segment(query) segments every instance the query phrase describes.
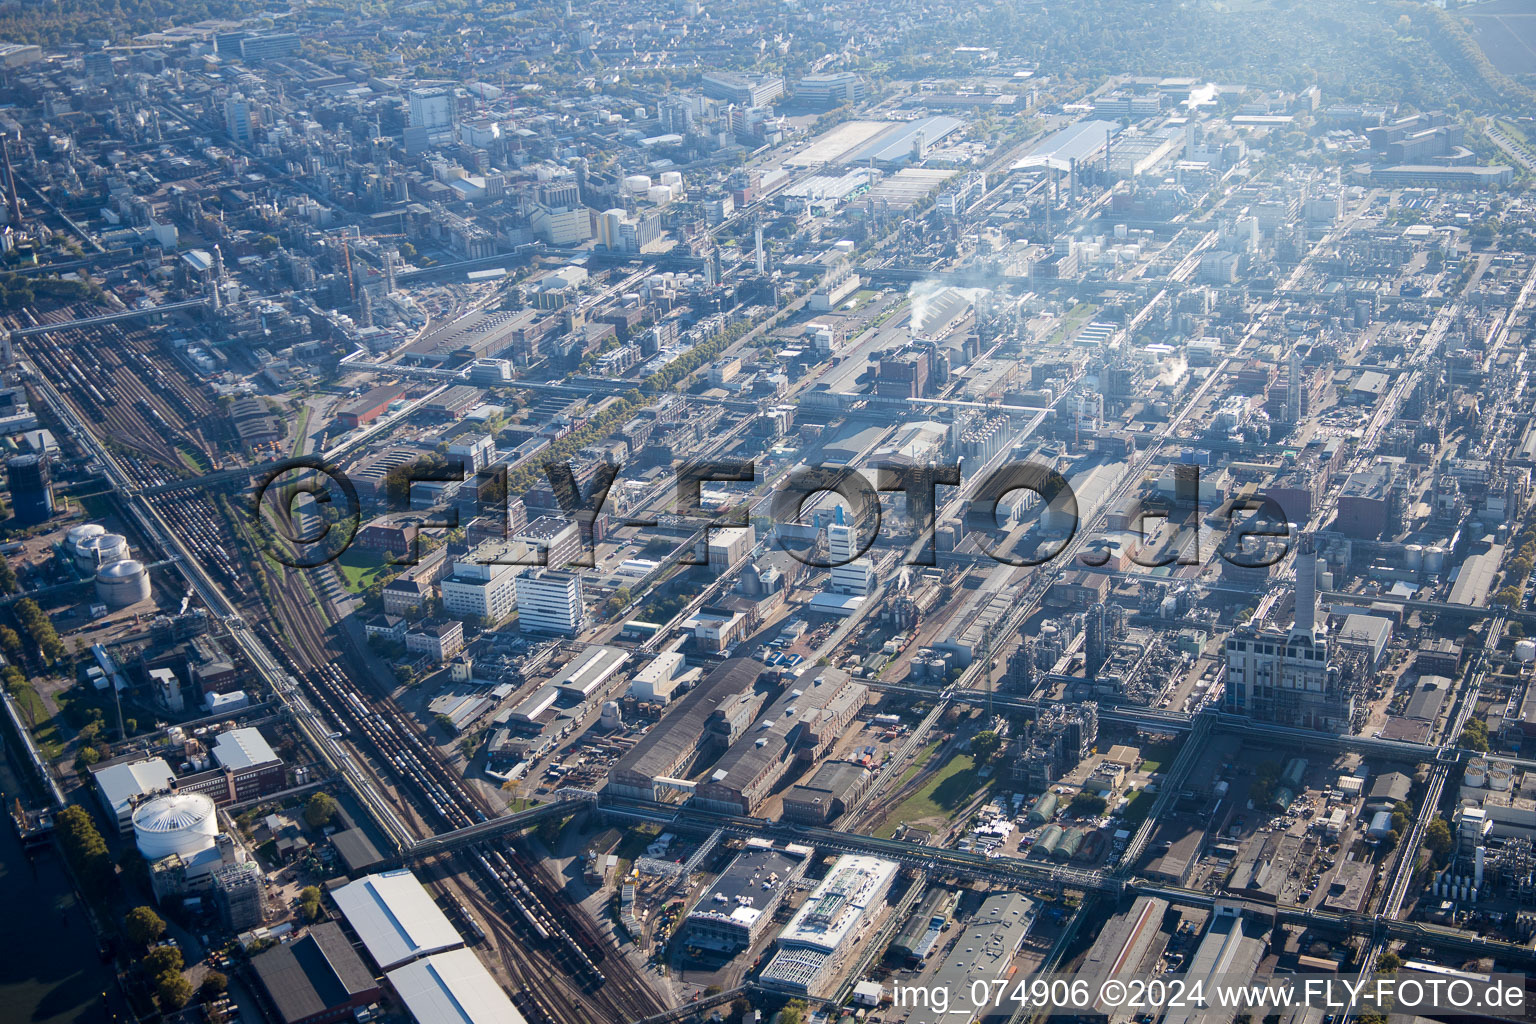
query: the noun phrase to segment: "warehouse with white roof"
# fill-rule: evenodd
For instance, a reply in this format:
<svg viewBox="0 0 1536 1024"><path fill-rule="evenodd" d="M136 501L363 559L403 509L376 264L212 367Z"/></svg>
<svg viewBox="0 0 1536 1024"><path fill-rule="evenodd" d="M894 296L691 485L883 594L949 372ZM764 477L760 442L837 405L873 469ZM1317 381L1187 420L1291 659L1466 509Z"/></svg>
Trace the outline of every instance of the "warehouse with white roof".
<svg viewBox="0 0 1536 1024"><path fill-rule="evenodd" d="M386 976L417 1024L525 1024L525 1019L471 949L458 949L429 956L403 967L388 972Z"/></svg>
<svg viewBox="0 0 1536 1024"><path fill-rule="evenodd" d="M408 870L401 869L363 877L335 890L332 897L351 928L359 937L381 970L387 971L423 957L463 946L463 939L426 890Z"/></svg>

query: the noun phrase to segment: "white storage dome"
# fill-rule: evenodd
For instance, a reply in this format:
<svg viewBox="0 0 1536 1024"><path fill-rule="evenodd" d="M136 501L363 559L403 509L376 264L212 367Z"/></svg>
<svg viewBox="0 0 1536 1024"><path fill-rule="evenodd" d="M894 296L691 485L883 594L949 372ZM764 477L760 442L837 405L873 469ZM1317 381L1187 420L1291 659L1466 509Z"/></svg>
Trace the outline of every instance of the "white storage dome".
<svg viewBox="0 0 1536 1024"><path fill-rule="evenodd" d="M192 793L174 793L151 798L134 810L132 821L137 846L145 858L151 862L174 853L186 857L211 847L218 830L215 804L207 795Z"/></svg>

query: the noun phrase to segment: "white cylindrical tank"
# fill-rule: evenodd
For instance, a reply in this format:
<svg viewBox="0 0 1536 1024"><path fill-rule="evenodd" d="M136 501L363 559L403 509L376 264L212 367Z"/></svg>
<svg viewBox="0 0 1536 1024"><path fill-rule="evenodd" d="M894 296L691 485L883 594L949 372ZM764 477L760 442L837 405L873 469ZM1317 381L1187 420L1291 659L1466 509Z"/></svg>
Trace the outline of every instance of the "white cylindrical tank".
<svg viewBox="0 0 1536 1024"><path fill-rule="evenodd" d="M616 702L610 701L603 703L600 714L600 724L602 728L614 730L622 727L622 718L620 706Z"/></svg>
<svg viewBox="0 0 1536 1024"><path fill-rule="evenodd" d="M72 554L78 555L82 544L90 538L101 536L107 532L106 528L100 524L90 523L76 526L70 529L66 536L66 544Z"/></svg>
<svg viewBox="0 0 1536 1024"><path fill-rule="evenodd" d="M672 190L669 186L661 185L654 185L645 190L648 201L656 205L662 205L671 201L672 197Z"/></svg>
<svg viewBox="0 0 1536 1024"><path fill-rule="evenodd" d="M1485 785L1487 778L1488 765L1486 760L1482 758L1472 758L1468 762L1464 771L1464 782L1467 786L1476 788Z"/></svg>
<svg viewBox="0 0 1536 1024"><path fill-rule="evenodd" d="M681 173L676 171L664 171L660 176L660 182L665 185L670 186L681 186L683 183L683 177Z"/></svg>
<svg viewBox="0 0 1536 1024"><path fill-rule="evenodd" d="M1495 791L1507 791L1511 789L1512 780L1510 772L1500 768L1493 768L1488 775L1488 789Z"/></svg>
<svg viewBox="0 0 1536 1024"><path fill-rule="evenodd" d="M1536 660L1536 641L1527 639L1523 639L1516 642L1514 650L1517 660L1523 663L1530 663Z"/></svg>
<svg viewBox="0 0 1536 1024"><path fill-rule="evenodd" d="M1422 567L1423 561L1424 549L1422 545L1414 543L1406 544L1404 549L1405 555L1405 564L1408 569L1416 570Z"/></svg>
<svg viewBox="0 0 1536 1024"><path fill-rule="evenodd" d="M129 546L126 538L119 534L104 532L84 539L76 546L76 564L81 570L93 572L103 566L129 557Z"/></svg>
<svg viewBox="0 0 1536 1024"><path fill-rule="evenodd" d="M151 798L134 810L132 817L136 845L145 858L151 862L174 853L185 857L211 847L218 830L214 801L205 795L194 793L174 793Z"/></svg>
<svg viewBox="0 0 1536 1024"><path fill-rule="evenodd" d="M97 598L112 608L124 608L148 599L152 593L147 569L141 562L131 559L123 559L102 567L95 577Z"/></svg>
<svg viewBox="0 0 1536 1024"><path fill-rule="evenodd" d="M1437 574L1443 572L1447 550L1444 546L1432 546L1424 550L1424 568L1426 572Z"/></svg>
<svg viewBox="0 0 1536 1024"><path fill-rule="evenodd" d="M633 194L643 194L651 187L651 180L649 175L627 175L623 180L623 186L626 192Z"/></svg>

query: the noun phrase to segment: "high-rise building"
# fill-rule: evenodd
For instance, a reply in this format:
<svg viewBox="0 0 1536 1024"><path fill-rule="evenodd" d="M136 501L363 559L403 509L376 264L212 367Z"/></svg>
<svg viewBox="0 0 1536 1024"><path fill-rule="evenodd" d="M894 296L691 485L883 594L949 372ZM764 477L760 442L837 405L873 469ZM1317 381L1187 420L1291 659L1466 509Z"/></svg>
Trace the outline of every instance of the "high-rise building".
<svg viewBox="0 0 1536 1024"><path fill-rule="evenodd" d="M45 453L16 456L6 462L9 479L9 488L13 513L18 522L25 524L43 523L54 514L55 508L48 457Z"/></svg>
<svg viewBox="0 0 1536 1024"><path fill-rule="evenodd" d="M1095 678L1108 657L1108 642L1105 604L1101 602L1095 604L1085 613L1085 633L1084 640L1086 672L1089 678Z"/></svg>
<svg viewBox="0 0 1536 1024"><path fill-rule="evenodd" d="M834 511L834 521L826 527L829 561L834 563L830 570L829 588L835 592L865 597L873 589L874 581L873 563L867 556L854 557L858 549L857 527L845 522L843 507L839 504Z"/></svg>
<svg viewBox="0 0 1536 1024"><path fill-rule="evenodd" d="M572 635L580 631L584 624L584 612L581 578L575 574L546 569L539 569L516 577L516 599L519 612L518 624L521 631Z"/></svg>
<svg viewBox="0 0 1536 1024"><path fill-rule="evenodd" d="M453 93L445 88L411 89L408 95L409 105L409 126L424 128L431 130L451 127L455 119L455 99Z"/></svg>
<svg viewBox="0 0 1536 1024"><path fill-rule="evenodd" d="M1296 554L1295 614L1292 628L1242 626L1225 640L1227 675L1224 701L1226 710L1260 720L1333 732L1349 732L1360 700L1360 683L1345 665L1336 664L1332 642L1318 620L1315 543L1310 534L1302 536Z"/></svg>
<svg viewBox="0 0 1536 1024"><path fill-rule="evenodd" d="M224 104L224 112L226 132L233 143L240 146L249 146L253 140L253 115L251 104L243 94L236 92L227 97Z"/></svg>

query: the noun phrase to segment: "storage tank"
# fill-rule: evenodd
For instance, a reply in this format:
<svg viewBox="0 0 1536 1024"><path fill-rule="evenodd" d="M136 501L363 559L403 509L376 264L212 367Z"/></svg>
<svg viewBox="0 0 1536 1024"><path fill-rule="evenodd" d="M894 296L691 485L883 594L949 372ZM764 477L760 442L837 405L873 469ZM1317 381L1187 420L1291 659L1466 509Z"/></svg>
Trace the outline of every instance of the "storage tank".
<svg viewBox="0 0 1536 1024"><path fill-rule="evenodd" d="M1424 549L1423 545L1411 543L1404 546L1405 567L1411 570L1417 570L1421 568L1423 563Z"/></svg>
<svg viewBox="0 0 1536 1024"><path fill-rule="evenodd" d="M624 190L632 194L644 194L651 186L651 180L648 175L627 175L623 180Z"/></svg>
<svg viewBox="0 0 1536 1024"><path fill-rule="evenodd" d="M1047 822L1053 819L1056 813L1059 803L1057 796L1053 793L1047 792L1035 801L1028 814L1028 819L1031 823L1040 824Z"/></svg>
<svg viewBox="0 0 1536 1024"><path fill-rule="evenodd" d="M187 857L210 847L218 830L214 801L205 795L196 793L173 793L154 797L144 802L133 812L132 821L137 847L146 860L153 862L172 853Z"/></svg>
<svg viewBox="0 0 1536 1024"><path fill-rule="evenodd" d="M1483 758L1472 758L1468 762L1464 772L1464 784L1470 787L1482 787L1487 783L1488 761Z"/></svg>
<svg viewBox="0 0 1536 1024"><path fill-rule="evenodd" d="M619 704L612 701L603 703L600 715L600 727L611 731L620 729L623 725L621 711Z"/></svg>
<svg viewBox="0 0 1536 1024"><path fill-rule="evenodd" d="M1443 573L1447 551L1445 547L1436 545L1426 548L1424 552L1424 571L1434 574Z"/></svg>
<svg viewBox="0 0 1536 1024"><path fill-rule="evenodd" d="M66 545L72 554L78 555L82 544L91 538L103 535L107 532L106 528L99 524L91 523L76 526L70 529L66 536Z"/></svg>
<svg viewBox="0 0 1536 1024"><path fill-rule="evenodd" d="M1516 658L1519 662L1528 664L1536 660L1536 640L1523 639L1516 642L1514 650Z"/></svg>
<svg viewBox="0 0 1536 1024"><path fill-rule="evenodd" d="M683 183L683 177L681 173L676 171L663 171L659 179L662 184L669 186L681 186Z"/></svg>
<svg viewBox="0 0 1536 1024"><path fill-rule="evenodd" d="M84 539L76 546L76 564L82 571L93 572L105 565L128 558L130 553L127 539L122 535L104 532Z"/></svg>
<svg viewBox="0 0 1536 1024"><path fill-rule="evenodd" d="M148 599L152 593L147 568L140 562L133 559L122 559L102 567L96 576L95 587L98 599L112 608L124 608Z"/></svg>
<svg viewBox="0 0 1536 1024"><path fill-rule="evenodd" d="M656 185L649 187L646 192L647 199L653 204L658 205L663 205L671 201L672 197L672 189L664 185Z"/></svg>
<svg viewBox="0 0 1536 1024"><path fill-rule="evenodd" d="M1505 767L1494 766L1489 772L1487 779L1489 789L1495 791L1509 791L1512 784L1512 773Z"/></svg>

